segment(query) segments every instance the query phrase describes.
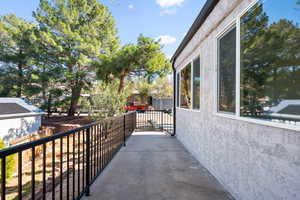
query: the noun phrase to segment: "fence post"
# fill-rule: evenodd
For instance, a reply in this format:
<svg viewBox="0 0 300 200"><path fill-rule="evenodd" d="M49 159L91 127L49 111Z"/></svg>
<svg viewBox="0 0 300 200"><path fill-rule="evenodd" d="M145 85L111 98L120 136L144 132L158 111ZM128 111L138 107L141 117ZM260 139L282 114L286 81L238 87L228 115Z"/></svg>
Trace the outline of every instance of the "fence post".
<svg viewBox="0 0 300 200"><path fill-rule="evenodd" d="M134 116L134 131L137 127L137 111L135 111Z"/></svg>
<svg viewBox="0 0 300 200"><path fill-rule="evenodd" d="M5 200L6 196L6 157L3 157L1 160L1 200Z"/></svg>
<svg viewBox="0 0 300 200"><path fill-rule="evenodd" d="M164 111L161 111L161 130L163 131L164 130L163 125L164 121L163 123L163 119Z"/></svg>
<svg viewBox="0 0 300 200"><path fill-rule="evenodd" d="M90 159L90 152L91 148L90 143L90 126L87 130L86 141L86 189L85 194L86 196L90 196L90 166L91 168Z"/></svg>
<svg viewBox="0 0 300 200"><path fill-rule="evenodd" d="M123 129L124 137L123 135L124 141L123 142L124 148L126 145L126 115L124 115L123 122Z"/></svg>

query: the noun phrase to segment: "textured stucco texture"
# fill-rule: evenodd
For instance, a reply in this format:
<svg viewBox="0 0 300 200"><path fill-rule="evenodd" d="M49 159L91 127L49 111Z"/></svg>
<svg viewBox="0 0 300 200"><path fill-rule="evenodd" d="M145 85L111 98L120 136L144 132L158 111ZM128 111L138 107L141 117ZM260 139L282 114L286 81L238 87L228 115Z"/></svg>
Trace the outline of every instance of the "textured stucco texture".
<svg viewBox="0 0 300 200"><path fill-rule="evenodd" d="M248 122L243 120L233 119L215 114L216 84L216 38L234 19L254 1L252 0L221 0L196 34L176 60L175 67L179 69L184 66L194 58L199 55L201 60L201 74L202 78L201 87L201 108L198 112L177 108L176 132L177 137L199 162L211 172L232 195L238 200L300 200L300 132L296 131Z"/></svg>

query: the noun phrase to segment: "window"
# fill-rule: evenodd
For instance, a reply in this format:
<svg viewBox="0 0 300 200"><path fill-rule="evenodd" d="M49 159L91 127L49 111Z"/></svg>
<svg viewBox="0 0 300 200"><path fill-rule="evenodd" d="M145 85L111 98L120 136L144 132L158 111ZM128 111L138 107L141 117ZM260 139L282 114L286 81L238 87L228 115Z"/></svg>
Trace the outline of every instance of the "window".
<svg viewBox="0 0 300 200"><path fill-rule="evenodd" d="M191 108L191 64L188 64L185 68L181 70L180 76L180 107L183 108Z"/></svg>
<svg viewBox="0 0 300 200"><path fill-rule="evenodd" d="M177 84L176 91L176 104L178 108L180 106L179 101L180 99L179 98L180 84L180 73L177 73L176 76L176 86Z"/></svg>
<svg viewBox="0 0 300 200"><path fill-rule="evenodd" d="M218 111L225 112L235 113L236 105L236 67L236 28L234 27L222 35L218 42Z"/></svg>
<svg viewBox="0 0 300 200"><path fill-rule="evenodd" d="M300 17L300 4L298 0L290 0L288 1L276 0L259 2L242 16L240 22L240 46L241 50L240 71L240 76L241 80L240 85L240 115L243 117L248 117L272 121L294 123L300 125L300 44Z"/></svg>
<svg viewBox="0 0 300 200"><path fill-rule="evenodd" d="M200 109L200 58L198 57L191 63L190 63L183 68L176 76L177 92L176 100L177 102L177 106L181 105L180 106L181 108L192 109Z"/></svg>
<svg viewBox="0 0 300 200"><path fill-rule="evenodd" d="M200 59L198 56L193 62L193 109L200 109Z"/></svg>

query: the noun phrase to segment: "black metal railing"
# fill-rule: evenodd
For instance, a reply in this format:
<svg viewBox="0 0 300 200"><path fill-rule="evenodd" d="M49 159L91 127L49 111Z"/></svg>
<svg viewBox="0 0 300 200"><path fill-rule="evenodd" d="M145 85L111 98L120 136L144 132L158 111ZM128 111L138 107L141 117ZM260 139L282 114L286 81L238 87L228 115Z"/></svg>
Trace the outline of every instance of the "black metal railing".
<svg viewBox="0 0 300 200"><path fill-rule="evenodd" d="M1 200L12 199L61 199L79 199L84 195L90 195L90 186L111 160L135 129L136 127L136 112L132 112L121 116L101 121L69 131L16 146L5 149L0 151L1 166L1 189ZM7 161L10 156L15 156L17 161L16 165L15 184L9 185L6 178L7 170Z"/></svg>
<svg viewBox="0 0 300 200"><path fill-rule="evenodd" d="M137 115L136 128L143 131L147 130L152 131L165 131L172 135L173 135L173 118L172 111L170 110L139 110L138 112L137 110Z"/></svg>

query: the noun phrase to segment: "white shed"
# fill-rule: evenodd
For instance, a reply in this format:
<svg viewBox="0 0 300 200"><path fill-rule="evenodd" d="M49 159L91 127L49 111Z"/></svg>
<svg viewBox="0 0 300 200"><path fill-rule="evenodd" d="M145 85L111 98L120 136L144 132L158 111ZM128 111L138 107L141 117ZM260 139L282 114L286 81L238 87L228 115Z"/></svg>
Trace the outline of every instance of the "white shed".
<svg viewBox="0 0 300 200"><path fill-rule="evenodd" d="M41 110L34 106L30 105L20 98L0 98L0 138L4 140L7 144L8 143L13 140L27 135L33 133L37 132L41 125L41 117L44 113Z"/></svg>

